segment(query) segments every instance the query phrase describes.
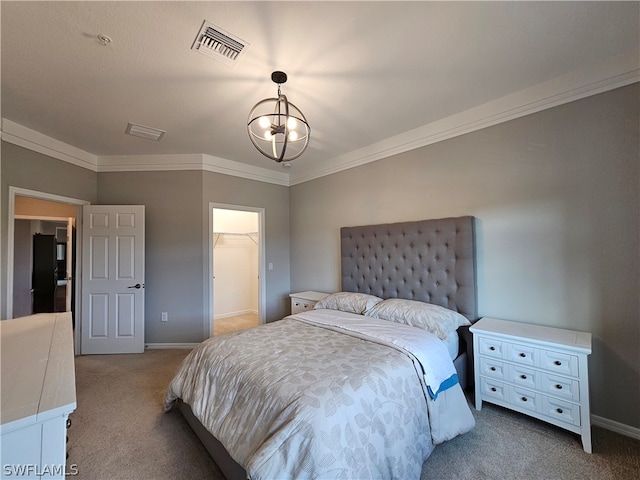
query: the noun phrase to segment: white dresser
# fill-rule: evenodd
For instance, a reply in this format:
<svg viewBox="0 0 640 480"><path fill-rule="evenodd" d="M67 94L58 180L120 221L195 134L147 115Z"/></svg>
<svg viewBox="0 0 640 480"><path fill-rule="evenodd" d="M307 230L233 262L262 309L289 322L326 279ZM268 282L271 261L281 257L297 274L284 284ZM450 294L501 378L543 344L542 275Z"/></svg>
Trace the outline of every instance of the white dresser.
<svg viewBox="0 0 640 480"><path fill-rule="evenodd" d="M473 334L475 390L475 405L477 410L481 409L484 400L537 418L581 435L583 448L588 453L592 453L587 357L591 352L591 333L581 332L488 318L482 318L469 329Z"/></svg>
<svg viewBox="0 0 640 480"><path fill-rule="evenodd" d="M318 292L314 291L303 291L305 292L292 293L289 295L291 299L291 314L299 313L305 311L313 309L315 304L320 300L328 295L327 293Z"/></svg>
<svg viewBox="0 0 640 480"><path fill-rule="evenodd" d="M69 415L76 407L75 374L71 312L54 314L39 314L0 322L1 362L1 405L0 448L3 479L13 478L64 479L66 474L74 474L74 467L66 466L66 449L67 423Z"/></svg>

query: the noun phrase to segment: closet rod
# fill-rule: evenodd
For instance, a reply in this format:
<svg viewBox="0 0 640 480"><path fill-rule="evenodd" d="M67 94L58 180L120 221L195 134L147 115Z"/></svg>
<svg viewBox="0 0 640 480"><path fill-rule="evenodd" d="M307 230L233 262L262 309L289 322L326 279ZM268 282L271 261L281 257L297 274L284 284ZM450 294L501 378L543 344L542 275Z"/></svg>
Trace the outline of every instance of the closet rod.
<svg viewBox="0 0 640 480"><path fill-rule="evenodd" d="M258 236L258 232L234 233L236 232L215 232L216 231L213 232L216 237L214 243L214 249L217 244L220 237L221 236L225 235L232 236L245 236L252 240L254 244L258 245L257 241L251 236Z"/></svg>

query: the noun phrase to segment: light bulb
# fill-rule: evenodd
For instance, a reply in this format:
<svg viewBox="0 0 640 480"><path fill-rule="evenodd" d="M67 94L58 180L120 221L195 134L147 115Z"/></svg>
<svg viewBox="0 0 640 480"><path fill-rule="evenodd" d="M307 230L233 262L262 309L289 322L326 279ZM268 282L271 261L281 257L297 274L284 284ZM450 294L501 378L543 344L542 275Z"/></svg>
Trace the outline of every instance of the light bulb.
<svg viewBox="0 0 640 480"><path fill-rule="evenodd" d="M296 131L290 131L288 137L290 141L294 141L298 140L298 135Z"/></svg>
<svg viewBox="0 0 640 480"><path fill-rule="evenodd" d="M268 117L267 116L263 116L259 118L258 123L261 128L269 128L271 125L271 123Z"/></svg>
<svg viewBox="0 0 640 480"><path fill-rule="evenodd" d="M268 141L271 141L273 137L272 133L270 131L266 131L264 135L264 139Z"/></svg>
<svg viewBox="0 0 640 480"><path fill-rule="evenodd" d="M292 117L288 117L287 121L287 125L288 129L292 130L296 128L297 127L297 123L296 119Z"/></svg>

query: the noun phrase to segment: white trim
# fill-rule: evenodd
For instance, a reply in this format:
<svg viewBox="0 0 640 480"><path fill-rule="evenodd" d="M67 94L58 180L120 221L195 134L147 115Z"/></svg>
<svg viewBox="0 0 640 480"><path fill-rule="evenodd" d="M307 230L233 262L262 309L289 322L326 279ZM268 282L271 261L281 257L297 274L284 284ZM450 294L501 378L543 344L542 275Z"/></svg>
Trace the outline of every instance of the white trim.
<svg viewBox="0 0 640 480"><path fill-rule="evenodd" d="M597 426L616 433L638 440L640 440L640 428L637 428L595 415L591 415L591 420L592 426Z"/></svg>
<svg viewBox="0 0 640 480"><path fill-rule="evenodd" d="M203 155L203 169L207 171L229 175L285 186L289 186L289 172L278 172L260 167L252 166L246 164L208 155Z"/></svg>
<svg viewBox="0 0 640 480"><path fill-rule="evenodd" d="M208 215L209 220L208 233L208 250L206 258L208 258L208 280L203 283L209 288L205 293L204 297L207 304L208 315L205 320L204 330L205 338L209 338L213 336L214 307L213 302L213 263L214 259L213 250L214 241L213 234L214 228L213 209L222 209L254 212L258 214L258 274L259 278L258 283L258 322L260 325L265 323L266 319L266 293L265 244L265 208L259 207L252 207L209 202Z"/></svg>
<svg viewBox="0 0 640 480"><path fill-rule="evenodd" d="M90 153L23 126L5 118L2 118L2 140L33 151L88 169L95 172L98 171L98 157Z"/></svg>
<svg viewBox="0 0 640 480"><path fill-rule="evenodd" d="M44 220L54 222L64 222L66 223L69 217L52 217L40 215L14 215L14 219L23 220ZM59 227L56 227L56 231Z"/></svg>
<svg viewBox="0 0 640 480"><path fill-rule="evenodd" d="M214 320L229 318L241 315L250 314L258 314L258 311L253 309L247 309L245 310L217 315L213 316Z"/></svg>
<svg viewBox="0 0 640 480"><path fill-rule="evenodd" d="M111 156L99 156L98 172L147 171L196 170L207 171L281 185L288 186L288 173L275 171L205 154L184 154L182 155L133 155Z"/></svg>
<svg viewBox="0 0 640 480"><path fill-rule="evenodd" d="M192 349L196 347L200 343L145 343L145 350L160 349Z"/></svg>

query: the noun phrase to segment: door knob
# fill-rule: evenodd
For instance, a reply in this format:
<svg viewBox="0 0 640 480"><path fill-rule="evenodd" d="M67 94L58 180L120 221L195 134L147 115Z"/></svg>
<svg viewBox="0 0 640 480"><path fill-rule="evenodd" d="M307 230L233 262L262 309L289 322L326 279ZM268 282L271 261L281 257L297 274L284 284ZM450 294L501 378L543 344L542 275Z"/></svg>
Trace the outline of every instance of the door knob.
<svg viewBox="0 0 640 480"><path fill-rule="evenodd" d="M140 289L141 288L141 284L137 283L139 284L135 284L137 285L127 287L127 288L131 288Z"/></svg>

